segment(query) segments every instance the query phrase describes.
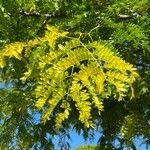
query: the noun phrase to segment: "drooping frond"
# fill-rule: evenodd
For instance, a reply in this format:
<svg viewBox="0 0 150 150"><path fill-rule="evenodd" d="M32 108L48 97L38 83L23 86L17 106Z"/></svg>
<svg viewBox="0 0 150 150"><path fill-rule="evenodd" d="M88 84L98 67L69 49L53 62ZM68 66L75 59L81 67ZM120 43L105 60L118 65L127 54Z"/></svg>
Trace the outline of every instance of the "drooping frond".
<svg viewBox="0 0 150 150"><path fill-rule="evenodd" d="M16 42L5 46L5 48L1 51L0 52L0 66L1 68L5 66L6 65L5 62L5 57L10 57L8 58L14 57L18 59L21 59L21 53L23 49L23 48L25 45L25 43L20 42Z"/></svg>
<svg viewBox="0 0 150 150"><path fill-rule="evenodd" d="M0 51L0 66L1 68L5 67L6 63L5 65L5 57L10 57L8 58L14 57L18 59L21 59L21 54L24 49L31 49L29 48L36 46L34 45L41 44L43 42L47 41L52 49L53 47L54 49L56 42L56 40L60 37L66 36L67 32L58 32L58 29L51 26L47 26L47 30L44 36L40 38L35 39L27 41L28 42L17 42L9 44L6 45L2 51Z"/></svg>
<svg viewBox="0 0 150 150"><path fill-rule="evenodd" d="M65 37L68 32L61 32L57 29L49 26L47 31L44 37L29 41L25 43L18 43L19 49L15 44L11 44L5 47L1 52L3 54L1 58L1 67L3 67L4 61L4 56L11 57L21 58L21 53L23 49L29 53L25 57L29 58L29 62L27 65L27 70L21 80L24 81L28 80L30 78L34 78L36 82L34 92L37 100L35 104L38 110L42 110L42 121L45 122L51 118L51 116L56 116L56 127L59 128L62 124L65 119L69 118L69 115L72 110L74 104L79 113L79 120L87 127L94 127L92 120L91 113L93 109L96 109L99 114L104 110L103 101L111 96L115 96L119 100L123 100L125 96L130 95L132 87L132 83L134 82L137 75L133 66L127 63L113 53L110 48L106 45L100 42L90 42L87 44L82 43L79 38L72 38L70 41L70 37L64 44L59 44L56 40L60 37ZM34 45L41 45L46 42L48 44L49 50L42 53L38 52L44 49L40 48ZM12 54L9 49L9 54L4 53L12 45ZM36 70L37 75L33 77L33 72ZM33 46L34 48L33 52L32 50ZM56 109L59 107L61 109Z"/></svg>

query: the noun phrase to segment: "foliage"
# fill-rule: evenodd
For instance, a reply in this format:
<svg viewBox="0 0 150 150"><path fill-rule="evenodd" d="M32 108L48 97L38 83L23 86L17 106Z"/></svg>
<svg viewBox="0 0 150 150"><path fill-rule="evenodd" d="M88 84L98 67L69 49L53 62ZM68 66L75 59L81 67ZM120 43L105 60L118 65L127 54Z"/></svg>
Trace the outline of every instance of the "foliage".
<svg viewBox="0 0 150 150"><path fill-rule="evenodd" d="M109 146L108 145L103 147L101 146L95 146L88 145L84 146L80 146L75 149L78 150L109 150L113 148Z"/></svg>
<svg viewBox="0 0 150 150"><path fill-rule="evenodd" d="M81 146L76 149L77 150L95 150L96 146L92 146L88 145L86 146Z"/></svg>
<svg viewBox="0 0 150 150"><path fill-rule="evenodd" d="M29 59L29 63L26 64L27 70L22 78L19 78L24 82L29 81L33 79L35 80L35 86L34 93L37 100L35 104L38 109L43 109L42 120L45 124L46 120L49 120L51 115L56 114L56 128L60 127L63 121L69 117L69 113L72 109L70 104L72 100L75 102L75 106L79 113L79 120L87 127L94 127L91 116L92 107L96 107L99 113L103 110L103 100L113 96L120 101L129 93L129 87L132 92L133 97L132 84L137 76L137 75L133 66L126 63L118 57L113 54L105 45L99 42L90 42L86 45L78 38L73 38L68 41L66 41L64 45L56 45L56 38L65 36L68 33L66 32L59 33L54 27L47 26L48 30L44 37L28 41L29 42L15 42L15 43L6 45L1 52L2 53L1 58L2 60L0 65L4 68L5 60L6 55L8 58L14 57L20 59L22 59L18 56L22 54L23 49L25 54L23 59ZM47 42L49 47L49 51L44 53L43 49L40 48L42 42ZM101 65L102 60L106 64ZM64 111L60 113L61 107ZM57 108L58 105L60 108Z"/></svg>
<svg viewBox="0 0 150 150"><path fill-rule="evenodd" d="M52 140L55 135L59 136L62 149L70 149L66 139L69 139L69 132L73 129L80 134L82 132L85 139L93 135L92 131L97 129L102 135L99 140L100 146L110 146L112 149L118 147L113 144L117 139L120 149L126 147L134 147L134 139L138 137L142 137L144 143L149 143L150 134L149 131L149 110L150 106L149 99L149 80L150 74L148 68L144 68L143 61L148 63L150 56L149 34L150 30L149 5L149 0L133 0L135 1L123 0L118 1L88 0L77 1L59 0L55 1L47 0L32 0L28 1L20 0L0 0L0 68L0 82L4 84L7 88L0 88L0 107L1 111L0 116L0 131L1 149L7 148L12 149L27 149L31 148L36 149L53 149L53 142ZM139 74L141 77L133 84L137 75L135 71L135 67L139 68ZM143 55L143 60L139 59L139 54ZM47 23L49 26L45 27Z"/></svg>

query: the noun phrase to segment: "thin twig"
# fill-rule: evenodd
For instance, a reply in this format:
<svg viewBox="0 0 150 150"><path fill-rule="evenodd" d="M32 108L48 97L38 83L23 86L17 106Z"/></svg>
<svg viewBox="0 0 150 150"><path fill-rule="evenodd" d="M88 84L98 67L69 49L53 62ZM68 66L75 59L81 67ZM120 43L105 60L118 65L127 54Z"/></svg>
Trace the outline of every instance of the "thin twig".
<svg viewBox="0 0 150 150"><path fill-rule="evenodd" d="M70 77L71 77L69 84L69 85L66 95L67 95L66 99L68 100L70 91L71 84L72 82L72 78L74 70L74 65L72 68Z"/></svg>

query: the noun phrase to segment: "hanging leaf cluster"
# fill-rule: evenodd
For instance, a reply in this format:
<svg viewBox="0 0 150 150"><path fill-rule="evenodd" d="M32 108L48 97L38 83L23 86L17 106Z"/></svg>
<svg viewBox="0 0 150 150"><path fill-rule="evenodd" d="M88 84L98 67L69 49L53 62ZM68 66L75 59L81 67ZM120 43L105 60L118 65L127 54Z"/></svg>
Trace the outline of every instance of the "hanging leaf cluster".
<svg viewBox="0 0 150 150"><path fill-rule="evenodd" d="M0 51L1 55L0 60L0 64L1 68L5 67L7 63L6 57L7 58L15 57L16 59L29 60L26 63L26 70L23 75L20 79L24 83L33 80L35 81L35 87L33 91L36 98L35 105L38 109L42 111L42 122L44 123L51 118L52 115L56 117L55 123L55 127L58 128L62 125L63 121L69 118L69 115L72 110L72 103L77 110L79 115L78 117L81 122L86 127L94 127L94 124L92 120L92 110L96 110L100 114L104 110L103 101L108 99L110 97L114 97L120 101L124 99L124 97L129 96L132 98L134 96L132 86L133 82L135 81L137 76L136 70L131 64L127 63L115 54L108 45L100 41L90 41L87 43L83 43L81 39L67 36L68 32L61 32L57 29L51 26L47 26L47 31L43 37L34 39L26 42L17 42L10 44L6 45L3 50Z"/></svg>

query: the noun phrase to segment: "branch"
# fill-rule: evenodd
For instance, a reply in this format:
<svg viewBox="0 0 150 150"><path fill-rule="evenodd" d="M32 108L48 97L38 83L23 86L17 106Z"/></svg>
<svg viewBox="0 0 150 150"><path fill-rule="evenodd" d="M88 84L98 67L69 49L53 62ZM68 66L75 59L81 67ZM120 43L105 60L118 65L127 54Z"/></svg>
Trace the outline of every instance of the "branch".
<svg viewBox="0 0 150 150"><path fill-rule="evenodd" d="M150 64L146 63L141 64L144 66L142 67L150 68Z"/></svg>
<svg viewBox="0 0 150 150"><path fill-rule="evenodd" d="M120 14L118 15L119 19L126 20L126 19L130 19L132 17L129 15L124 14Z"/></svg>
<svg viewBox="0 0 150 150"><path fill-rule="evenodd" d="M143 62L144 63L139 63L136 65L138 69L142 69L145 68L149 69L150 68L150 64Z"/></svg>
<svg viewBox="0 0 150 150"><path fill-rule="evenodd" d="M40 17L51 18L61 18L66 17L66 14L65 14L61 12L62 13L58 12L55 12L43 14L40 13L35 11L31 12L27 12L23 10L19 12L21 13L20 14L24 15L25 16L31 16L32 18L32 16L36 17Z"/></svg>

